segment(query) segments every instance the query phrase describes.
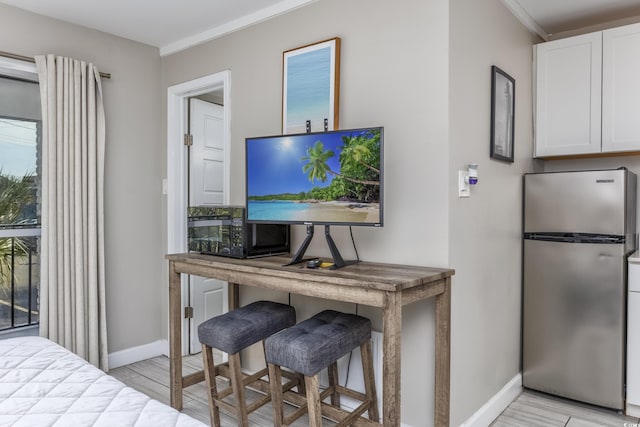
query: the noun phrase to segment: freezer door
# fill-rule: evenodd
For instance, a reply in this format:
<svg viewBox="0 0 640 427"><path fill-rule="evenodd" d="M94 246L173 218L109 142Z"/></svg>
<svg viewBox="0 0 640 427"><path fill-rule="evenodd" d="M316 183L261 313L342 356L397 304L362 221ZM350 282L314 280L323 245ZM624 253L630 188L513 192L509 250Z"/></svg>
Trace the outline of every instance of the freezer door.
<svg viewBox="0 0 640 427"><path fill-rule="evenodd" d="M625 326L625 261L623 245L565 243L525 240L524 244L523 383L525 387L585 402L616 409L623 409Z"/></svg>
<svg viewBox="0 0 640 427"><path fill-rule="evenodd" d="M529 174L525 174L524 207L524 232L564 232L618 235L625 235L626 206L625 202L627 170L614 170Z"/></svg>

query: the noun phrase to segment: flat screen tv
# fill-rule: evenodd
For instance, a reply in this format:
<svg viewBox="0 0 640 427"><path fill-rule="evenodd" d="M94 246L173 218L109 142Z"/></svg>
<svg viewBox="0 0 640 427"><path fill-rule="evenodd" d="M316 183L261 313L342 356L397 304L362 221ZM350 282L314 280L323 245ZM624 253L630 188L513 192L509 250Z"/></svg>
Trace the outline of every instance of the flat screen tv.
<svg viewBox="0 0 640 427"><path fill-rule="evenodd" d="M329 225L383 226L383 127L372 127L325 132L246 138L246 201L247 223L270 223L307 224L307 234L313 235L313 225L325 225L325 233L330 246Z"/></svg>

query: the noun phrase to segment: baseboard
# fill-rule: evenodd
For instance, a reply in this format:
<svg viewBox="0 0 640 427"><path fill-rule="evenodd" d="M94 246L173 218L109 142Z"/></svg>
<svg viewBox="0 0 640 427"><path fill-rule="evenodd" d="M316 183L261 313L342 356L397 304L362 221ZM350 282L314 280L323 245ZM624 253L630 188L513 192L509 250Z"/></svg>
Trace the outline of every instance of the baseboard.
<svg viewBox="0 0 640 427"><path fill-rule="evenodd" d="M519 373L511 380L497 393L486 403L468 419L460 427L485 427L490 425L509 405L522 391L522 375Z"/></svg>
<svg viewBox="0 0 640 427"><path fill-rule="evenodd" d="M640 406L638 405L631 404L627 402L626 407L625 415L635 417L640 417Z"/></svg>
<svg viewBox="0 0 640 427"><path fill-rule="evenodd" d="M162 355L169 357L170 349L169 343L168 339L162 339L160 341L162 348Z"/></svg>
<svg viewBox="0 0 640 427"><path fill-rule="evenodd" d="M111 353L108 356L108 360L109 368L112 369L155 357L166 353L167 344L167 340L158 340L153 342L139 346Z"/></svg>

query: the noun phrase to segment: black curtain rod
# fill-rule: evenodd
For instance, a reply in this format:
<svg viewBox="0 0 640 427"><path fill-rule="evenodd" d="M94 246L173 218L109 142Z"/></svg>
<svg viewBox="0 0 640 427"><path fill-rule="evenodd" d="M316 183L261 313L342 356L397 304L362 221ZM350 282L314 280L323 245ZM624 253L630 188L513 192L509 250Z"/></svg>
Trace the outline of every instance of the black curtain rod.
<svg viewBox="0 0 640 427"><path fill-rule="evenodd" d="M35 59L31 57L24 56L10 53L6 52L0 51L0 56L13 59L24 61L28 62L35 63ZM101 78L110 79L112 74L108 73L100 72L99 75L100 73Z"/></svg>

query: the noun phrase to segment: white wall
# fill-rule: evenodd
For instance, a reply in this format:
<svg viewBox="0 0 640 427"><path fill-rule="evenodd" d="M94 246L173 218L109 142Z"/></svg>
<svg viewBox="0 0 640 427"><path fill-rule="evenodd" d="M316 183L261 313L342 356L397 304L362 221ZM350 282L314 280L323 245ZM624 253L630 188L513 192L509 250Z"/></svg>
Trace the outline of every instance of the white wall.
<svg viewBox="0 0 640 427"><path fill-rule="evenodd" d="M457 270L453 280L452 302L451 425L460 425L520 372L521 263L521 222L522 174L533 170L532 151L532 45L535 39L508 11L499 0L450 0L450 169L448 178L450 183L450 264ZM489 158L491 74L491 65L497 65L515 79L515 163L508 163ZM479 183L471 189L471 198L463 199L457 198L457 172L473 162L479 163Z"/></svg>
<svg viewBox="0 0 640 427"><path fill-rule="evenodd" d="M166 281L162 281L162 271L166 269L161 242L161 153L165 146L161 138L161 122L160 61L158 49L145 45L41 16L0 4L0 36L2 50L25 56L52 53L93 62L102 71L112 73L112 80L103 80L106 123L105 204L107 317L108 329L108 350L113 352L160 340L162 331L160 321L166 308L162 304L162 294L167 292Z"/></svg>
<svg viewBox="0 0 640 427"><path fill-rule="evenodd" d="M406 0L391 2L380 0L323 0L285 15L162 59L163 89L176 84L226 69L231 70L231 164L232 170L231 203L244 203L244 137L280 133L281 123L282 51L336 36L342 37L340 108L340 128L385 125L385 226L380 229L353 229L360 255L364 260L436 266L448 266L448 155L448 0ZM422 302L406 307L403 326L403 422L417 426L427 425L433 414L433 369L427 368L433 365L433 302ZM319 311L327 302L293 297L301 318ZM335 227L332 232L345 257L350 258L352 254L346 230ZM326 256L328 252L320 232L319 238L311 246L310 253ZM378 312L361 307L359 312L371 317L379 329L381 320ZM242 289L242 303L257 298L260 294L254 290ZM303 226L296 230L295 245L302 240ZM339 309L355 310L353 306L337 305Z"/></svg>

